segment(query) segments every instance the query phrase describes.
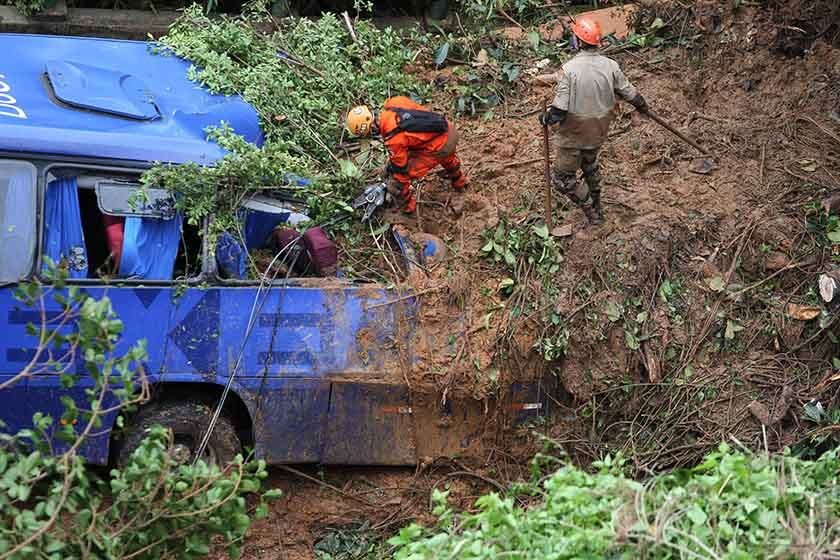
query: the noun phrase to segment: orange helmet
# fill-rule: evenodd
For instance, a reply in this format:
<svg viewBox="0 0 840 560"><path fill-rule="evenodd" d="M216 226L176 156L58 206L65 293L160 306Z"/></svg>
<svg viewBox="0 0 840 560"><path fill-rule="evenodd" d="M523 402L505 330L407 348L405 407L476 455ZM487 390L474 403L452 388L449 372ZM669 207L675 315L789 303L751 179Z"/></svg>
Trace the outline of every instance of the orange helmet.
<svg viewBox="0 0 840 560"><path fill-rule="evenodd" d="M590 45L597 46L600 44L602 34L600 24L596 21L585 16L582 16L573 21L572 32L583 42Z"/></svg>
<svg viewBox="0 0 840 560"><path fill-rule="evenodd" d="M371 132L371 126L374 120L371 110L365 105L355 107L347 114L346 121L347 130L354 136L368 136Z"/></svg>

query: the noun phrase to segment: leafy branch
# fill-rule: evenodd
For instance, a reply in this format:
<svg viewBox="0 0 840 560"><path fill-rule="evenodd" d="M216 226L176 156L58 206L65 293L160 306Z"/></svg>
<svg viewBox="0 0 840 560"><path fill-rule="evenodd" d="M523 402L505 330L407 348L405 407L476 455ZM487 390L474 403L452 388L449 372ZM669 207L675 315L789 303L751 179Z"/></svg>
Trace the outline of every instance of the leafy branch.
<svg viewBox="0 0 840 560"><path fill-rule="evenodd" d="M329 13L316 20L300 19L278 23L261 4L253 4L239 17L208 18L197 5L187 9L159 42L159 54L177 54L193 63L187 76L217 94L240 95L258 111L266 141L260 149L235 136L224 122L208 131L208 137L231 152L212 167L193 165L155 167L144 175L144 184L161 185L174 192L189 221L196 224L213 214L215 231L230 229L237 220L236 211L243 198L255 192L290 188L289 174L315 179L310 187L296 188L296 193L308 199L312 219L319 224L345 214L364 177L376 173L384 161L384 150L368 147L353 155L343 143L343 115L352 105L364 102L375 106L392 94L422 94L426 88L402 69L413 57L401 36L389 29L381 30L364 21L355 21L353 38L344 22ZM359 168L357 172L347 173L348 165ZM266 26L274 26L274 32L261 31Z"/></svg>

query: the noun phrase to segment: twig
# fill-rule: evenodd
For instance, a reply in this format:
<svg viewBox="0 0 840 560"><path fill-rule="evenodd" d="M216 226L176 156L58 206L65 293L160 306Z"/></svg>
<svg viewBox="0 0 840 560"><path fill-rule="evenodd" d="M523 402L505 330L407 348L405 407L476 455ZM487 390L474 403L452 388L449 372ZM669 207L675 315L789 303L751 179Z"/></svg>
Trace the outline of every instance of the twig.
<svg viewBox="0 0 840 560"><path fill-rule="evenodd" d="M344 497L358 502L368 507L373 507L377 505L340 489L333 485L302 472L292 467L284 465L279 465L279 468L321 486L329 489Z"/></svg>
<svg viewBox="0 0 840 560"><path fill-rule="evenodd" d="M803 176L793 172L788 168L786 163L783 167L784 171L790 175L804 182L819 186L827 189L832 190L834 187L825 184L815 180L815 179Z"/></svg>
<svg viewBox="0 0 840 560"><path fill-rule="evenodd" d="M291 65L299 65L307 69L325 79L325 74L319 70L298 59L287 51L283 51L283 57L277 57L282 61ZM268 8L263 9L272 21L277 31L282 31L282 27L280 24Z"/></svg>
<svg viewBox="0 0 840 560"><path fill-rule="evenodd" d="M343 17L352 39L354 42L358 42L358 40L354 29L348 13L346 10L342 14Z"/></svg>
<svg viewBox="0 0 840 560"><path fill-rule="evenodd" d="M764 187L765 181L765 172L766 154L767 142L765 141L762 145L760 166L759 175L760 184Z"/></svg>
<svg viewBox="0 0 840 560"><path fill-rule="evenodd" d="M393 304L413 298L417 297L421 295L435 291L443 288L446 284L442 284L424 290L403 296L394 300L389 301L380 303L365 307L365 310L368 310Z"/></svg>
<svg viewBox="0 0 840 560"><path fill-rule="evenodd" d="M434 488L443 481L449 478L453 478L459 476L463 476L472 477L481 480L490 485L496 488L499 492L504 494L506 490L499 482L474 472L470 471L454 471L456 472L449 473L435 483Z"/></svg>
<svg viewBox="0 0 840 560"><path fill-rule="evenodd" d="M522 31L526 31L525 27L524 27L510 16L504 9L500 8L499 7L498 11L503 17L512 23L516 26Z"/></svg>
<svg viewBox="0 0 840 560"><path fill-rule="evenodd" d="M729 294L729 297L733 298L752 290L764 284L784 272L792 268L795 268L804 263L801 262L794 263L791 263L771 274L765 278L746 287L736 292Z"/></svg>
<svg viewBox="0 0 840 560"><path fill-rule="evenodd" d="M797 352L815 340L831 327L836 321L837 314L834 314L832 319L823 327L806 340L792 349L791 348L790 353L795 353Z"/></svg>
<svg viewBox="0 0 840 560"><path fill-rule="evenodd" d="M536 109L530 110L526 112L511 114L506 115L511 118L518 119L523 118L537 114L542 111L541 107Z"/></svg>
<svg viewBox="0 0 840 560"><path fill-rule="evenodd" d="M544 158L539 156L538 158L534 158L530 159L506 163L501 166L503 168L515 167L516 166L534 164L532 163L542 162Z"/></svg>

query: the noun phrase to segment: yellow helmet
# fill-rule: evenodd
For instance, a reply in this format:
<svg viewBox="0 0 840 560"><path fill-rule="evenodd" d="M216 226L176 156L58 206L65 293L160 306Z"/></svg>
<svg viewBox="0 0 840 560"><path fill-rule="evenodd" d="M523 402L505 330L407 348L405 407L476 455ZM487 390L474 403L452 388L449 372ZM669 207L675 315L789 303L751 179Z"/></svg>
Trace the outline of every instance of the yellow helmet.
<svg viewBox="0 0 840 560"><path fill-rule="evenodd" d="M364 105L353 107L347 115L346 122L346 126L349 133L355 136L368 136L371 132L371 126L373 122L373 115L370 109Z"/></svg>

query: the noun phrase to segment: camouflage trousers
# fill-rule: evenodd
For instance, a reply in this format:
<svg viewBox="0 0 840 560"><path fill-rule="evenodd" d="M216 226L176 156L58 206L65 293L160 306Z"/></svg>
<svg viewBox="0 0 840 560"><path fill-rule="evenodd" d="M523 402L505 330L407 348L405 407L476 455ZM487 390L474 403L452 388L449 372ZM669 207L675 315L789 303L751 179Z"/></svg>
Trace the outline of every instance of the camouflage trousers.
<svg viewBox="0 0 840 560"><path fill-rule="evenodd" d="M565 196L578 206L582 206L589 203L594 199L599 200L601 188L601 177L599 169L598 154L600 148L590 149L581 149L562 147L557 147L553 164L552 175L552 186L556 192ZM577 169L582 170L583 182L579 183L577 179Z"/></svg>

